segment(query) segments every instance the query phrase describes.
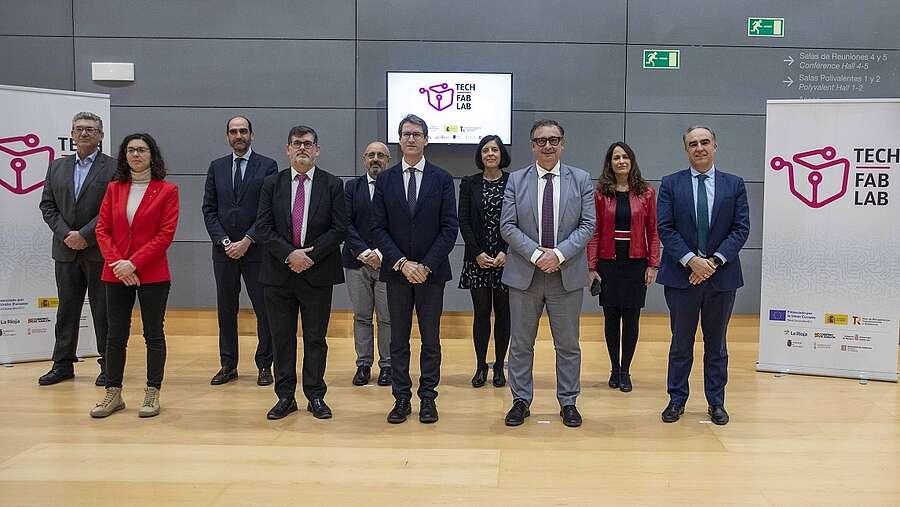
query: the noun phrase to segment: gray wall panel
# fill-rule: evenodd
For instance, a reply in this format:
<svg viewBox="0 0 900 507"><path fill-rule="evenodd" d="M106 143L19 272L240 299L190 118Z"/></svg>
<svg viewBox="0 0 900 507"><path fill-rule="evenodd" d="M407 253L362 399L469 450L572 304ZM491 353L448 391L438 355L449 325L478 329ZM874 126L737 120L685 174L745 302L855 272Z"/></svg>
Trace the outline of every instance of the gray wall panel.
<svg viewBox="0 0 900 507"><path fill-rule="evenodd" d="M72 0L52 0L30 1L0 0L0 29L0 35L14 35L71 36L73 32L72 25ZM71 47L71 39L69 43Z"/></svg>
<svg viewBox="0 0 900 507"><path fill-rule="evenodd" d="M79 91L111 93L113 105L300 107L353 107L354 43L349 41L213 40L166 39L112 39L76 38L77 87ZM135 66L135 82L126 84L90 81L91 62L133 62Z"/></svg>
<svg viewBox="0 0 900 507"><path fill-rule="evenodd" d="M786 2L782 0L755 0L751 2L724 2L720 0L681 0L666 2L655 0L630 0L628 4L628 41L632 44L685 44L749 46L777 46L835 48L900 48L900 11L895 0L858 0L851 2L839 0L809 0L801 2ZM747 37L748 17L779 17L785 20L784 37ZM873 46L873 39L879 45Z"/></svg>
<svg viewBox="0 0 900 507"><path fill-rule="evenodd" d="M150 2L139 0L79 0L75 4L76 34L80 36L145 37L213 37L226 39L247 37L260 38L324 39L353 38L355 29L354 15L355 9L354 0L331 0L324 2L284 0L170 0L163 2Z"/></svg>
<svg viewBox="0 0 900 507"><path fill-rule="evenodd" d="M0 45L3 49L2 66L2 74L0 74L0 84L44 88L72 90L73 82L72 38L54 37L30 37L0 36Z"/></svg>
<svg viewBox="0 0 900 507"><path fill-rule="evenodd" d="M723 114L764 114L766 99L811 98L867 98L895 96L900 88L900 51L877 52L888 57L887 62L871 64L869 69L836 70L832 71L802 70L800 65L812 62L799 61L804 50L772 48L730 47L644 46L629 45L627 73L627 112L681 112ZM641 67L643 49L677 49L681 51L680 70L645 69ZM804 75L818 78L823 75L831 79L846 77L865 81L856 88L844 82L847 89L804 91L800 85L819 84L831 85L833 81L802 82ZM835 51L841 55L871 55L869 51ZM792 58L795 63L788 65L785 60ZM867 82L878 76L877 84Z"/></svg>
<svg viewBox="0 0 900 507"><path fill-rule="evenodd" d="M593 177L598 177L602 168L602 158L609 143L624 138L624 115L620 113L593 113L513 111L512 146L509 147L511 160L510 170L518 169L532 162L533 158L529 140L530 128L536 119L551 118L560 122L566 130L567 144L562 157L565 163L579 167L591 173ZM426 148L426 157L458 178L477 172L474 161L475 145L444 145L433 144ZM357 151L360 155L370 140L384 140L386 135L385 109L368 109L357 112ZM398 163L399 153L396 145L391 145L392 163ZM361 174L360 163L356 170Z"/></svg>
<svg viewBox="0 0 900 507"><path fill-rule="evenodd" d="M513 72L513 108L519 110L564 111L613 111L622 109L624 80L621 72L610 72L610 69L623 69L624 49L619 45L556 44L509 44L360 41L358 45L357 106L366 108L385 107L385 71L392 70L506 72Z"/></svg>
<svg viewBox="0 0 900 507"><path fill-rule="evenodd" d="M688 166L687 155L683 147L682 135L689 126L706 125L716 132L718 149L716 157L717 165L727 171L738 175L749 181L763 181L765 150L765 116L677 114L632 113L627 115L625 125L627 142L634 149L644 178L658 180L663 176Z"/></svg>
<svg viewBox="0 0 900 507"><path fill-rule="evenodd" d="M359 39L446 41L515 41L609 43L625 41L626 13L626 1L585 2L581 0L519 0L513 5L503 2L487 2L476 0L459 0L449 3L408 0L365 0L358 3L358 35Z"/></svg>
<svg viewBox="0 0 900 507"><path fill-rule="evenodd" d="M319 163L322 168L339 176L354 174L353 139L354 111L329 109L281 109L158 107L132 107L114 106L111 111L115 137L111 140L116 148L124 137L133 132L150 132L159 143L170 171L175 174L206 174L210 161L228 154L231 150L225 138L225 125L230 116L245 115L253 122L254 134L253 150L276 160L280 169L288 165L284 149L289 128L299 124L309 125L317 130L322 148Z"/></svg>
<svg viewBox="0 0 900 507"><path fill-rule="evenodd" d="M204 190L205 176L197 175L171 175L166 178L179 186L179 219L175 237L175 241L210 242L205 226L201 209Z"/></svg>

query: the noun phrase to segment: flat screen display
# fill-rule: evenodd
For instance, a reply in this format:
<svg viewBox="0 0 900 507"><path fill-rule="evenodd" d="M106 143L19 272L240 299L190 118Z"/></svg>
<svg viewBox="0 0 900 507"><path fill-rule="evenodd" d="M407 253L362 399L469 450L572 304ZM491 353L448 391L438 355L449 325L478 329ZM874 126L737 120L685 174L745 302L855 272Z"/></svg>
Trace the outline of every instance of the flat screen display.
<svg viewBox="0 0 900 507"><path fill-rule="evenodd" d="M387 125L388 143L399 143L398 126L403 117L411 113L423 118L429 127L429 142L443 144L477 144L485 135L494 134L499 136L506 145L511 143L512 73L474 73L412 72L388 71L387 76Z"/></svg>

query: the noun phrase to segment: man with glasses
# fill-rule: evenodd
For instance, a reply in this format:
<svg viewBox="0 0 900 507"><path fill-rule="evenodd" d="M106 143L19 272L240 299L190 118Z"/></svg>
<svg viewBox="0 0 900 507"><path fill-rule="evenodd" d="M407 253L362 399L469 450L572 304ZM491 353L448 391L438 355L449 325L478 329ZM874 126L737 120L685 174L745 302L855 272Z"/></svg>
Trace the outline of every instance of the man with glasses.
<svg viewBox="0 0 900 507"><path fill-rule="evenodd" d="M509 287L511 320L512 324L509 363L509 382L514 402L505 419L506 426L520 426L530 414L529 408L533 398L533 376L534 346L539 320L545 308L548 314L556 355L557 395L563 422L568 427L581 426L582 418L576 407L576 399L580 391L580 369L581 363L579 322L584 288L589 277L585 248L595 228L595 211L591 178L586 171L560 163L560 156L565 146L564 129L557 121L545 119L534 123L530 131L531 145L535 158L534 163L511 174L505 192L500 222L501 237L510 245L502 280Z"/></svg>
<svg viewBox="0 0 900 507"><path fill-rule="evenodd" d="M382 254L380 279L386 282L388 306L391 319L391 339L392 387L395 403L388 416L388 423L403 423L411 412L412 383L409 372L412 313L415 307L421 338L420 367L420 383L417 393L420 400L419 420L423 423L434 423L439 419L435 401L440 377L441 352L440 343L440 321L442 313L444 286L452 277L448 256L454 245L458 232L457 208L452 177L445 171L425 159L424 149L428 142L428 127L424 120L414 115L407 115L400 123L398 129L402 160L377 177L373 199L372 230L375 245Z"/></svg>
<svg viewBox="0 0 900 507"><path fill-rule="evenodd" d="M271 420L281 419L298 409L295 399L298 311L302 321L303 342L302 389L308 401L307 409L316 419L330 419L333 413L324 400L327 388L324 377L327 353L326 335L331 311L333 286L344 282L339 244L345 239L347 222L343 184L340 179L316 166L320 150L316 130L307 126L296 126L290 130L285 148L291 167L265 179L261 193L256 232L267 249L260 274L260 281L264 286L264 298L274 345L275 390L278 400L266 417Z"/></svg>
<svg viewBox="0 0 900 507"><path fill-rule="evenodd" d="M217 291L217 309L218 313L220 369L211 380L211 385L222 385L238 377L237 367L239 359L238 328L239 297L242 276L256 316L258 343L254 359L258 370L257 385L270 386L273 382L271 367L273 361L272 342L263 299L263 290L258 281L263 251L258 242L256 223L260 190L265 178L278 172L276 161L252 150L251 145L254 138L252 123L246 117L236 116L226 121L226 138L233 152L211 162L208 169L202 209L207 230L212 242L212 258Z"/></svg>
<svg viewBox="0 0 900 507"><path fill-rule="evenodd" d="M53 232L52 247L59 301L56 319L52 369L37 380L40 386L52 385L74 377L74 366L82 311L86 291L88 296L95 330L100 369L95 385L105 387L106 381L104 360L108 327L105 290L101 284L100 277L104 261L96 241L95 230L100 206L108 184L116 169L116 160L100 152L100 144L104 136L102 118L90 112L80 112L73 117L71 135L76 147L76 154L50 162L39 207L44 220Z"/></svg>
<svg viewBox="0 0 900 507"><path fill-rule="evenodd" d="M362 159L366 174L348 181L345 186L346 204L348 217L347 236L342 252L346 280L354 314L354 335L357 370L352 380L352 385L363 386L369 382L374 357L375 329L373 322L373 310L377 317L378 327L377 340L379 359L378 386L391 385L391 361L390 357L391 323L387 302L386 285L379 277L382 255L374 243L371 227L372 198L374 194L376 178L387 166L391 159L388 148L384 143L374 141L365 148Z"/></svg>
<svg viewBox="0 0 900 507"><path fill-rule="evenodd" d="M724 426L730 420L724 405L728 358L726 342L727 326L731 316L737 290L743 283L739 253L748 238L750 227L748 201L744 182L740 177L720 171L714 164L717 147L715 133L708 127L692 126L683 134L683 144L691 167L662 178L658 200L658 232L663 248L657 282L664 286L664 294L670 313L672 336L669 354L667 387L670 400L660 417L666 423L676 422L683 413L689 392L689 377L692 365L695 336L699 320L703 332L704 350L704 387L711 423Z"/></svg>

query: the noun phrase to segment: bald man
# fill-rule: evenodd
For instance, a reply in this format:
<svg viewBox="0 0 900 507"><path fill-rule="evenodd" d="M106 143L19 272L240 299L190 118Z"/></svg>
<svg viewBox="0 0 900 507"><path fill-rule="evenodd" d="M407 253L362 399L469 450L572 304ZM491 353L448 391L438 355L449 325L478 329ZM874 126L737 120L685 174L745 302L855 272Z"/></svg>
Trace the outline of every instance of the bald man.
<svg viewBox="0 0 900 507"><path fill-rule="evenodd" d="M366 174L348 181L345 186L346 206L348 218L347 237L343 245L342 256L348 289L354 312L354 335L357 358L356 362L357 370L352 380L353 385L362 386L369 382L374 358L375 328L373 322L373 309L377 318L378 327L377 338L380 371L377 382L381 387L391 385L391 367L390 356L391 328L385 283L379 280L382 255L374 245L371 230L371 203L378 174L387 167L391 157L386 144L376 141L370 143L363 152L362 159Z"/></svg>

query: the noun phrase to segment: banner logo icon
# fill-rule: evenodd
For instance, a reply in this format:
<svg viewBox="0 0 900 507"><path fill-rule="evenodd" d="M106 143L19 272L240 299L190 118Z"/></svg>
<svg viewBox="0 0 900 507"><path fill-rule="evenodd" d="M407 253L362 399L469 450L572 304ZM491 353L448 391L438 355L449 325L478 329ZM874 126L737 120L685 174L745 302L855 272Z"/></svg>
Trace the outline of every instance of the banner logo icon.
<svg viewBox="0 0 900 507"><path fill-rule="evenodd" d="M779 156L774 157L770 162L770 167L777 172L787 167L789 178L789 186L791 193L799 200L808 206L815 209L823 207L845 195L848 186L850 163L847 158L836 158L836 149L830 145L823 148L811 150L792 155L793 162L803 167L795 170L795 165ZM817 163L816 157L820 157L825 162Z"/></svg>
<svg viewBox="0 0 900 507"><path fill-rule="evenodd" d="M1 169L6 165L4 156L0 156L0 186L17 195L25 195L43 186L44 180L33 182L26 182L23 174L29 163L38 168L47 166L55 157L55 151L49 146L39 146L40 140L36 134L30 133L23 136L0 138L0 153L10 156L8 166L12 171L12 176ZM26 149L15 149L8 145L19 143L24 144Z"/></svg>
<svg viewBox="0 0 900 507"><path fill-rule="evenodd" d="M455 91L453 88L449 87L447 83L438 83L427 88L423 87L419 89L419 94L426 94L428 104L437 111L442 111L448 108L454 103Z"/></svg>

